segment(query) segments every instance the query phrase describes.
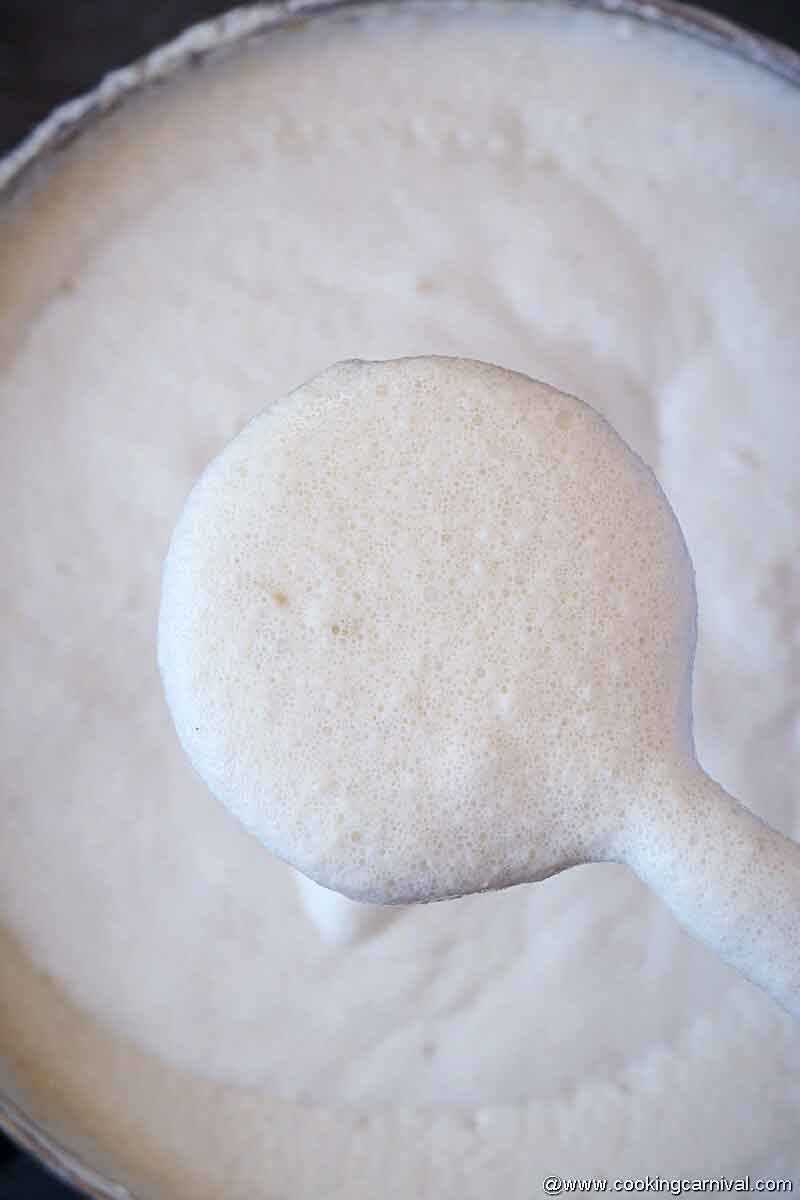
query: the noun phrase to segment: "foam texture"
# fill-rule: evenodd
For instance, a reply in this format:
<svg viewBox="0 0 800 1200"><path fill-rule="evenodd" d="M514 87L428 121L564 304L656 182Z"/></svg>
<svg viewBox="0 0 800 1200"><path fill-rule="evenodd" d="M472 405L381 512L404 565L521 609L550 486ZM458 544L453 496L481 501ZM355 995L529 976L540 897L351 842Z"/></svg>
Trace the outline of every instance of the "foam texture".
<svg viewBox="0 0 800 1200"><path fill-rule="evenodd" d="M0 747L0 1077L27 1113L147 1200L375 1200L529 1199L543 1177L800 1175L800 1027L687 934L629 870L609 864L566 871L543 884L392 911L397 919L344 953L322 941L298 900L294 871L262 848L210 794L181 751L163 698L154 649L163 561L178 513L201 470L263 406L336 360L441 353L506 364L592 402L655 471L681 522L697 573L699 630L693 731L703 766L773 825L800 837L798 462L800 92L735 58L619 16L548 4L386 4L309 21L190 70L174 85L153 89L65 147L21 204L0 211L0 491L3 508L3 731Z"/></svg>
<svg viewBox="0 0 800 1200"><path fill-rule="evenodd" d="M689 686L695 611L692 571L679 527L653 475L600 415L579 400L514 372L464 359L416 358L385 362L347 361L330 368L250 423L208 468L192 491L172 538L163 579L158 653L166 694L183 747L209 788L264 844L317 881L355 898L394 903L440 898L542 878L565 866L612 853L628 804L654 764L689 746Z"/></svg>

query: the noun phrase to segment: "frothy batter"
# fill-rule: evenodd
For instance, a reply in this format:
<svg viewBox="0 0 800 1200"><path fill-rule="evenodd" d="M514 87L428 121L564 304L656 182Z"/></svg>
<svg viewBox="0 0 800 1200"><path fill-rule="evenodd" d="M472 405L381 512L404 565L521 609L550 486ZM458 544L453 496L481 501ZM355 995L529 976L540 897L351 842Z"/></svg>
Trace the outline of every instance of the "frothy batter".
<svg viewBox="0 0 800 1200"><path fill-rule="evenodd" d="M263 843L319 882L359 899L398 903L446 897L544 878L562 867L612 854L633 797L646 788L649 775L691 746L689 688L695 633L694 583L682 535L654 477L601 417L581 401L516 373L466 359L420 358L386 363L346 362L330 368L252 422L207 469L192 493L171 542L164 577L158 653L168 699L184 747L207 785Z"/></svg>
<svg viewBox="0 0 800 1200"><path fill-rule="evenodd" d="M348 362L333 366L250 424L207 469L193 490L172 538L164 574L158 660L181 743L211 790L267 846L312 878L347 896L386 903L431 901L537 881L584 862L615 860L634 867L693 931L800 1017L800 845L769 829L702 772L692 753L690 693L696 614L692 569L680 529L654 476L599 414L575 398L502 368L464 359L420 358L380 363Z"/></svg>
<svg viewBox="0 0 800 1200"><path fill-rule="evenodd" d="M612 18L493 4L311 22L140 100L64 151L53 171L3 212L0 228L0 385L5 624L0 899L7 939L0 976L0 1024L9 1086L57 1133L148 1197L361 1196L528 1197L544 1174L799 1172L800 1034L772 1003L681 933L667 912L621 867L582 868L538 886L408 911L345 954L322 944L300 905L291 869L270 859L193 777L172 731L153 655L161 568L171 530L197 474L266 403L336 360L428 353L477 357L542 377L598 407L657 473L682 525L696 567L700 622L694 692L699 759L728 789L785 832L798 834L797 481L799 98L790 88L701 47Z"/></svg>

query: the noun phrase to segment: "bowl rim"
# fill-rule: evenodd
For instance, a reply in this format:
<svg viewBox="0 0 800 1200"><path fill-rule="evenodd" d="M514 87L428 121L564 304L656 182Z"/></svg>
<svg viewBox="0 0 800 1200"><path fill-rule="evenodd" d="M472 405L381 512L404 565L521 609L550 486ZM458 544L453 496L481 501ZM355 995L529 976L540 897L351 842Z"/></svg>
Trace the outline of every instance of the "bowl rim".
<svg viewBox="0 0 800 1200"><path fill-rule="evenodd" d="M108 73L95 88L57 107L8 153L0 157L0 205L6 203L47 168L49 160L72 141L137 94L166 82L177 74L279 29L300 28L313 18L348 10L365 10L394 7L429 9L432 1L440 8L532 6L594 11L616 17L628 17L690 38L748 62L800 88L800 52L718 15L680 0L267 0L249 6L231 9L209 20L189 26L184 32L128 65ZM137 1200L127 1188L98 1172L44 1131L8 1096L0 1090L0 1130L65 1183L94 1200Z"/></svg>
<svg viewBox="0 0 800 1200"><path fill-rule="evenodd" d="M473 6L498 7L527 3L544 7L592 10L614 16L627 17L683 35L755 65L800 87L800 52L705 9L677 0L266 0L249 6L230 9L215 18L189 26L184 32L130 64L107 74L95 88L57 107L16 146L0 158L0 203L7 201L48 158L100 118L118 108L128 97L168 80L181 69L195 66L232 48L258 38L278 28L300 27L314 17L350 10L398 7L429 7L433 1L440 8L462 9Z"/></svg>

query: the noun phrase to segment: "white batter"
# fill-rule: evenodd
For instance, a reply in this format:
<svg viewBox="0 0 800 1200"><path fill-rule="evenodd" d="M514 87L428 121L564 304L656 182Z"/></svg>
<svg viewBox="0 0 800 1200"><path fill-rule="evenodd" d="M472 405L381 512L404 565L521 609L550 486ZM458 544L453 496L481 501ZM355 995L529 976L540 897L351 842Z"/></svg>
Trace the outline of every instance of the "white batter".
<svg viewBox="0 0 800 1200"><path fill-rule="evenodd" d="M657 471L684 529L697 572L700 624L695 694L697 752L707 770L780 829L798 836L798 380L798 98L789 88L712 53L613 19L486 9L334 21L295 30L142 101L69 149L50 178L4 213L0 227L0 379L4 621L1 906L6 930L0 1000L7 1082L57 1134L150 1196L529 1197L545 1174L772 1171L799 1177L800 1033L788 1017L684 934L626 870L587 866L540 885L408 911L344 954L321 943L304 914L288 867L273 862L210 797L184 761L161 697L153 647L161 565L172 526L195 475L264 403L338 358L462 353L529 372L593 402Z"/></svg>
<svg viewBox="0 0 800 1200"><path fill-rule="evenodd" d="M690 678L697 636L693 569L676 519L654 476L605 420L584 402L516 372L468 359L431 356L333 365L260 414L214 459L193 488L171 538L162 584L157 660L180 741L204 783L260 842L314 880L351 898L391 904L441 900L545 879L579 863L613 861L633 867L689 929L800 1017L800 844L767 827L701 771L693 752ZM329 902L329 919L359 908ZM309 910L324 933L319 899Z"/></svg>
<svg viewBox="0 0 800 1200"><path fill-rule="evenodd" d="M263 844L319 882L355 898L394 903L446 898L545 878L564 866L614 857L630 815L653 777L691 750L690 667L696 638L693 574L680 529L652 473L589 405L521 374L470 360L428 356L383 363L345 362L332 366L257 417L209 466L193 489L171 539L163 580L158 654L166 695L182 745L207 786Z"/></svg>

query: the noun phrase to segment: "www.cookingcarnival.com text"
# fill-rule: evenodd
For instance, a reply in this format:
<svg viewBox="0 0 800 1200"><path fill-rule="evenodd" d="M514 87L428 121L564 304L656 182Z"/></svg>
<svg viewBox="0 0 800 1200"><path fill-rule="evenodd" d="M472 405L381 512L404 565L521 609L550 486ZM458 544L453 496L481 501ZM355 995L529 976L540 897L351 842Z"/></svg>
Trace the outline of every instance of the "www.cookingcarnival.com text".
<svg viewBox="0 0 800 1200"><path fill-rule="evenodd" d="M658 1175L621 1179L599 1178L569 1178L554 1175L543 1178L542 1190L548 1197L571 1193L642 1193L655 1192L678 1196L691 1192L714 1193L777 1193L788 1194L793 1192L793 1181L785 1179L752 1177L748 1175L739 1177L718 1176L698 1179L662 1176Z"/></svg>

